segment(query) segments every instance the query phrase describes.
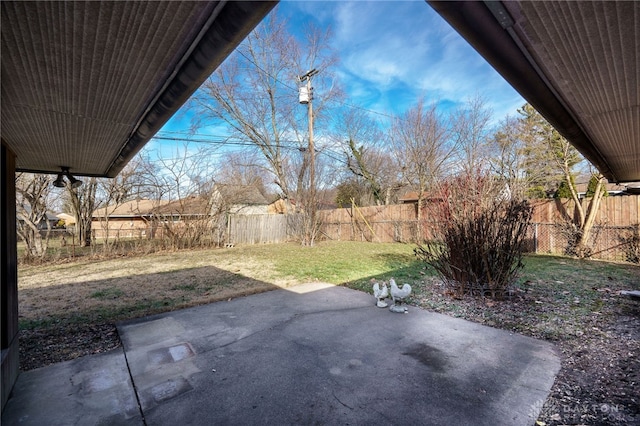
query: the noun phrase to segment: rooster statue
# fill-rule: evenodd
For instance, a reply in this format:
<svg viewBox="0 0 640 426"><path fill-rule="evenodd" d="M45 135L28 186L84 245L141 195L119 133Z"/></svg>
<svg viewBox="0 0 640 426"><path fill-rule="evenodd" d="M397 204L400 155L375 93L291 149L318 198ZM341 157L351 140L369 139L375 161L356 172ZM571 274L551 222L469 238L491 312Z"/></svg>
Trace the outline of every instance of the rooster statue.
<svg viewBox="0 0 640 426"><path fill-rule="evenodd" d="M401 306L404 299L408 297L412 290L410 284L404 284L401 289L397 285L394 279L392 277L389 282L390 282L390 291L392 299L394 303L390 308L390 311L398 313L408 313L408 308L404 306Z"/></svg>
<svg viewBox="0 0 640 426"><path fill-rule="evenodd" d="M374 282L373 289L373 294L377 301L376 306L380 308L384 308L389 305L384 301L388 296L388 289L387 285L383 281L382 289L377 282Z"/></svg>

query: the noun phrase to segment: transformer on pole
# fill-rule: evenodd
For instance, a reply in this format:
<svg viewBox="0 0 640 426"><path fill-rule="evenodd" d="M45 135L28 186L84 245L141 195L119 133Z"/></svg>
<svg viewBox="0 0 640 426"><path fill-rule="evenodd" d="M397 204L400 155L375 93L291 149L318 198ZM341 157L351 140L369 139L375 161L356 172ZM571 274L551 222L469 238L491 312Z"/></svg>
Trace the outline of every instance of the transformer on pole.
<svg viewBox="0 0 640 426"><path fill-rule="evenodd" d="M312 69L305 74L298 77L299 84L306 81L306 84L299 87L299 104L307 104L308 114L308 123L309 139L308 143L309 165L309 195L310 205L305 207L308 209L311 219L311 224L315 224L316 217L315 180L315 152L313 136L313 119L312 94L313 89L311 85L311 77L318 73L317 69ZM310 246L314 244L313 231L310 234L310 240L307 242Z"/></svg>

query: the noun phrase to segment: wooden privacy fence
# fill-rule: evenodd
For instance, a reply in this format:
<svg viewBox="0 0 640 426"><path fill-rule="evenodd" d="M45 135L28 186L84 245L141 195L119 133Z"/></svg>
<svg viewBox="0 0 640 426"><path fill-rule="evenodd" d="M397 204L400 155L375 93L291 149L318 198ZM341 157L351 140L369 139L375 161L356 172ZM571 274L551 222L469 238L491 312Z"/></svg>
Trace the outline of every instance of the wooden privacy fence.
<svg viewBox="0 0 640 426"><path fill-rule="evenodd" d="M624 196L612 196L604 197L601 202L595 219L595 223L603 226L631 226L640 223L640 195L626 195ZM575 203L569 199L554 199L552 200L537 200L532 202L534 209L532 220L535 223L552 223L561 222L569 216L573 216L575 208ZM581 201L585 212L587 207L587 200L582 199Z"/></svg>
<svg viewBox="0 0 640 426"><path fill-rule="evenodd" d="M418 224L416 203L399 205L356 207L317 211L321 223L319 239L349 241L394 242L414 243L419 240L428 239L431 227L428 207L423 210L424 221ZM592 235L593 258L627 260L631 247L629 241L635 233L640 233L640 196L611 196L602 200ZM247 244L277 243L296 239L296 232L299 222L297 215L268 214L264 215L230 215L227 222L215 230L211 229L211 240L218 243ZM568 245L566 219L573 214L575 206L571 200L543 200L534 202L533 223L528 232L528 244L529 252L563 254ZM163 238L162 232L138 229L118 229L111 233L112 237Z"/></svg>
<svg viewBox="0 0 640 426"><path fill-rule="evenodd" d="M322 237L333 240L369 241L376 242L416 242L418 238L417 208L415 204L338 209L318 212L322 223L321 227ZM631 241L634 234L639 232L638 227L640 220L640 196L613 196L604 198L601 203L591 237L592 257L607 260L628 260L635 249ZM541 200L532 202L534 208L532 224L528 231L528 251L539 253L564 254L568 244L566 228L566 220L574 214L575 204L570 200ZM424 219L419 233L428 238L430 224L428 209L423 209ZM583 199L583 206L586 210L586 201Z"/></svg>
<svg viewBox="0 0 640 426"><path fill-rule="evenodd" d="M604 260L627 261L638 262L633 258L637 257L640 241L632 239L634 235L640 235L640 229L636 226L611 226L595 225L592 230L589 245L592 251L591 257ZM568 234L564 225L557 223L532 223L527 232L527 250L532 253L553 254L564 254L569 244Z"/></svg>
<svg viewBox="0 0 640 426"><path fill-rule="evenodd" d="M415 241L418 227L416 208L415 204L403 204L399 205L359 207L344 208L332 210L322 210L318 212L321 228L321 236L330 240L365 241L374 242L410 242Z"/></svg>
<svg viewBox="0 0 640 426"><path fill-rule="evenodd" d="M290 228L289 223L291 215L267 215L230 215L228 221L228 227L227 232L228 238L228 242L234 244L250 244L273 243L284 242L288 240L290 235Z"/></svg>

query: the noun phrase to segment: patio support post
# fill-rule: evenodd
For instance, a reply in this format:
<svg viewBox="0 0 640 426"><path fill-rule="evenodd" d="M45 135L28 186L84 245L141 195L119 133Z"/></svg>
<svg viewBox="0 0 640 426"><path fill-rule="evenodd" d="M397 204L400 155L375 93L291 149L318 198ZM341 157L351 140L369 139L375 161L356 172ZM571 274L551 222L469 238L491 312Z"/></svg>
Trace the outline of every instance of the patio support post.
<svg viewBox="0 0 640 426"><path fill-rule="evenodd" d="M0 233L0 249L1 257L0 280L1 289L0 306L0 319L1 337L0 341L1 357L1 407L4 408L18 375L18 300L17 277L17 249L16 216L15 167L15 155L2 141L0 158L1 167L0 200L1 204L0 209L1 220Z"/></svg>

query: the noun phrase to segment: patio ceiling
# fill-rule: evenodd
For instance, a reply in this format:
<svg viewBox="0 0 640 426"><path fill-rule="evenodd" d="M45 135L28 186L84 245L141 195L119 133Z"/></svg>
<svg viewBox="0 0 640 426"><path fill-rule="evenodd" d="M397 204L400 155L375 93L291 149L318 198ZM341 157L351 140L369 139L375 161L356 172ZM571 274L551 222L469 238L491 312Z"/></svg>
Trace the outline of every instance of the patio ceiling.
<svg viewBox="0 0 640 426"><path fill-rule="evenodd" d="M17 170L56 173L67 166L74 175L115 176L273 7L277 2L223 1L161 1L155 2L103 1L51 2L1 1L1 139L16 154Z"/></svg>
<svg viewBox="0 0 640 426"><path fill-rule="evenodd" d="M429 4L455 29L533 106L564 136L612 182L640 182L640 2L628 1L477 1L440 2L428 0Z"/></svg>

